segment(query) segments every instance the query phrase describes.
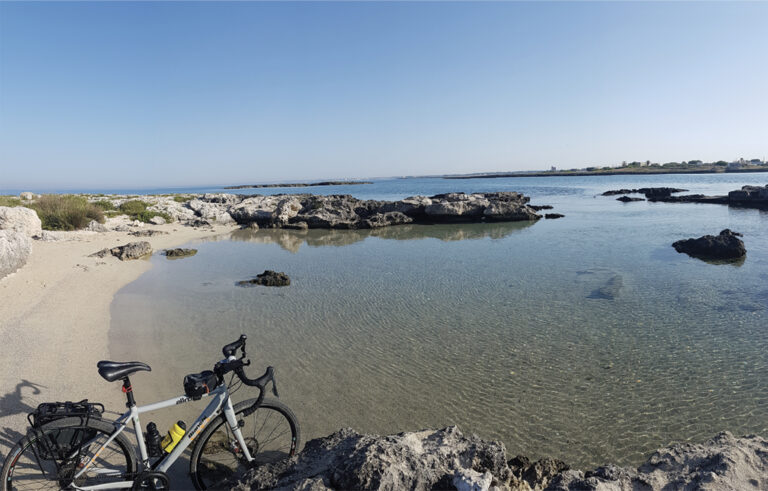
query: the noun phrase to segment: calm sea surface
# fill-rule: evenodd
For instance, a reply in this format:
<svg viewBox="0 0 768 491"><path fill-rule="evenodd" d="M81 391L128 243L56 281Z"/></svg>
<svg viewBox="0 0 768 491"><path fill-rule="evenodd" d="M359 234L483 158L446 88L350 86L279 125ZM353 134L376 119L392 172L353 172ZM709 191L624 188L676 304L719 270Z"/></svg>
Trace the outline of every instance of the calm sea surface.
<svg viewBox="0 0 768 491"><path fill-rule="evenodd" d="M420 179L382 180L369 185L298 189L303 192L352 194L362 198L397 199L416 194L515 190L530 195L534 204L552 204L566 218L526 223L394 227L372 231L240 231L216 240L188 244L200 250L195 257L173 261L155 255L152 270L120 291L112 304L111 351L115 358L148 361L155 371L134 380L140 404L181 393L183 374L210 368L220 356L220 346L246 332L254 376L268 364L276 366L281 398L297 412L306 441L348 425L364 432L386 433L456 424L466 432L504 441L511 455L552 456L578 466L606 463L638 464L648 452L672 441L705 439L720 431L768 434L768 212L704 204L622 203L598 193L624 187L673 186L704 194L722 194L746 184L768 184L768 174L483 179L464 180ZM742 233L749 255L737 265L714 265L674 252L672 241L719 231L726 227ZM288 288L238 288L234 282L250 278L268 268L286 272L293 281ZM269 194L298 190L266 189Z"/></svg>

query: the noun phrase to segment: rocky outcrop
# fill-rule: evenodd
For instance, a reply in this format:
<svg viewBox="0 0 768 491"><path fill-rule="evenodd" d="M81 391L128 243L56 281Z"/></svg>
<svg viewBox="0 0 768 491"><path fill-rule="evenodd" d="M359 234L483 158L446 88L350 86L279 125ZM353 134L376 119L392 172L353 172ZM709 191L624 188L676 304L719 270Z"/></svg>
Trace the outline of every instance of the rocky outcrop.
<svg viewBox="0 0 768 491"><path fill-rule="evenodd" d="M162 252L168 259L177 259L194 256L198 252L197 249L174 248L176 249L167 249Z"/></svg>
<svg viewBox="0 0 768 491"><path fill-rule="evenodd" d="M456 426L439 430L430 430L386 436L362 435L350 429L343 429L327 437L309 441L298 455L288 460L258 467L241 476L233 488L239 490L279 489L284 490L338 490L355 489L378 490L431 490L435 489L540 491L545 490L661 491L690 489L723 490L768 489L768 440L755 436L737 438L726 432L703 444L676 444L657 451L638 469L625 468L609 465L588 471L572 470L563 462L548 458L533 462L521 456L508 460L503 444L463 435Z"/></svg>
<svg viewBox="0 0 768 491"><path fill-rule="evenodd" d="M29 237L23 233L11 230L0 230L0 278L14 272L20 268L26 263L30 253L32 245Z"/></svg>
<svg viewBox="0 0 768 491"><path fill-rule="evenodd" d="M557 213L548 213L546 214L545 215L545 219L558 219L564 217L565 215Z"/></svg>
<svg viewBox="0 0 768 491"><path fill-rule="evenodd" d="M24 207L0 207L0 278L18 270L26 263L32 249L31 237L40 237L42 233L41 222L35 211Z"/></svg>
<svg viewBox="0 0 768 491"><path fill-rule="evenodd" d="M659 198L668 197L674 193L686 192L686 189L663 187L659 187L655 188L624 189L614 190L610 190L602 193L602 196L608 196L632 194L644 194L648 198Z"/></svg>
<svg viewBox="0 0 768 491"><path fill-rule="evenodd" d="M145 241L139 242L132 242L121 246L103 249L90 255L93 257L104 257L110 255L112 255L118 258L122 261L139 259L152 254L152 248L150 243Z"/></svg>
<svg viewBox="0 0 768 491"><path fill-rule="evenodd" d="M725 431L704 444L676 444L657 451L637 470L605 465L592 471L565 471L553 479L547 489L559 491L592 490L616 490L627 491L638 490L659 491L673 490L734 491L768 489L768 440L757 436L737 438Z"/></svg>
<svg viewBox="0 0 768 491"><path fill-rule="evenodd" d="M625 202L644 201L646 200L642 198L635 198L626 196L622 196L618 198L617 197L617 201Z"/></svg>
<svg viewBox="0 0 768 491"><path fill-rule="evenodd" d="M677 241L672 244L676 251L680 253L685 253L693 257L706 260L733 260L741 258L746 255L746 251L743 241L738 238L743 235L725 228L718 236L706 235L701 237Z"/></svg>
<svg viewBox="0 0 768 491"><path fill-rule="evenodd" d="M205 205L225 210L234 220L243 225L255 224L263 228L314 228L337 229L369 229L411 223L461 223L495 221L534 221L540 218L535 209L528 205L529 198L514 192L468 194L450 193L430 197L416 196L397 201L360 200L349 195L334 195L324 196L307 194L243 197L238 203L228 198L224 204L212 196L190 201L189 206L195 208L200 216L207 216Z"/></svg>
<svg viewBox="0 0 768 491"><path fill-rule="evenodd" d="M28 237L32 237L40 235L42 231L41 221L35 211L31 209L23 207L0 207L0 230L7 230L21 233Z"/></svg>
<svg viewBox="0 0 768 491"><path fill-rule="evenodd" d="M290 286L290 279L286 273L269 270L265 270L263 273L250 280L245 280L237 282L237 286L253 286L258 285L274 287Z"/></svg>
<svg viewBox="0 0 768 491"><path fill-rule="evenodd" d="M754 204L763 205L768 205L768 185L763 187L757 186L744 186L739 190L729 192L728 197L730 203L735 204L739 204L750 205Z"/></svg>

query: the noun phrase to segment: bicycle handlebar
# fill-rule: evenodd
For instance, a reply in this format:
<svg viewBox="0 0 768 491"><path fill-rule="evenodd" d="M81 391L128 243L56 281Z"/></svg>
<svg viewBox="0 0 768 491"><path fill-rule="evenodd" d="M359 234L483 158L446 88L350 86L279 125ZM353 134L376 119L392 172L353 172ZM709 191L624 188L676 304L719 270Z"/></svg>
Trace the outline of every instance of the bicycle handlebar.
<svg viewBox="0 0 768 491"><path fill-rule="evenodd" d="M244 333L237 341L226 345L221 349L227 359L217 362L214 368L214 372L218 375L221 382L225 373L234 372L242 382L246 385L259 388L260 392L258 399L254 407L258 407L261 403L264 397L265 388L268 383L272 382L272 391L275 396L279 397L274 374L274 368L271 366L267 367L266 372L261 376L255 379L248 378L242 368L251 364L250 360L245 358L245 346L247 337ZM241 349L242 355L239 359L228 359L234 357L237 349Z"/></svg>

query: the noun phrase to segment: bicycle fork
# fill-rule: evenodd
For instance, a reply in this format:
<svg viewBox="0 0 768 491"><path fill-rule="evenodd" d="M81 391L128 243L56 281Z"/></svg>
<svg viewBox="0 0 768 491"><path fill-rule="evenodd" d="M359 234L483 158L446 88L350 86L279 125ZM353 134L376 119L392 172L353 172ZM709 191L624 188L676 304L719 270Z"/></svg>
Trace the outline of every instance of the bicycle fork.
<svg viewBox="0 0 768 491"><path fill-rule="evenodd" d="M237 420L235 412L230 398L228 397L224 406L224 410L223 410L226 421L233 433L243 455L248 463L253 462L254 458L251 456L249 448L247 446L241 430L239 422Z"/></svg>

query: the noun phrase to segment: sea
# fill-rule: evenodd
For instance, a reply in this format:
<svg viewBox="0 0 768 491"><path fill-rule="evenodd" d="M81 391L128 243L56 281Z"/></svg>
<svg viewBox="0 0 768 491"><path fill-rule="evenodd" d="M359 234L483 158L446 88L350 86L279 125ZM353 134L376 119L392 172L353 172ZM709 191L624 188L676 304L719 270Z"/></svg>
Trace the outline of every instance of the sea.
<svg viewBox="0 0 768 491"><path fill-rule="evenodd" d="M707 204L624 202L600 194L611 189L667 186L704 194L723 194L747 184L768 185L768 173L630 176L528 177L477 179L408 178L375 180L372 184L302 188L245 189L234 192L250 194L305 193L350 194L363 199L391 200L449 192L520 191L535 205L552 205L564 218L534 222L396 226L374 230L244 230L184 245L198 249L196 256L176 261L154 254L150 271L118 292L111 307L110 350L114 358L147 361L154 370L133 381L140 404L180 394L184 374L210 369L221 356L221 346L247 333L251 376L260 375L268 365L274 366L281 400L293 409L301 423L303 440L324 436L346 426L363 433L387 434L456 425L465 433L504 442L509 456L554 457L577 467L614 463L637 466L655 449L671 442L703 441L726 429L736 434L768 433L768 211ZM748 256L737 263L710 263L678 253L670 245L677 240L720 232L727 228L742 233ZM238 287L236 283L266 270L284 271L292 279L288 288ZM220 188L195 188L194 192L226 192ZM235 399L255 396L241 388Z"/></svg>

